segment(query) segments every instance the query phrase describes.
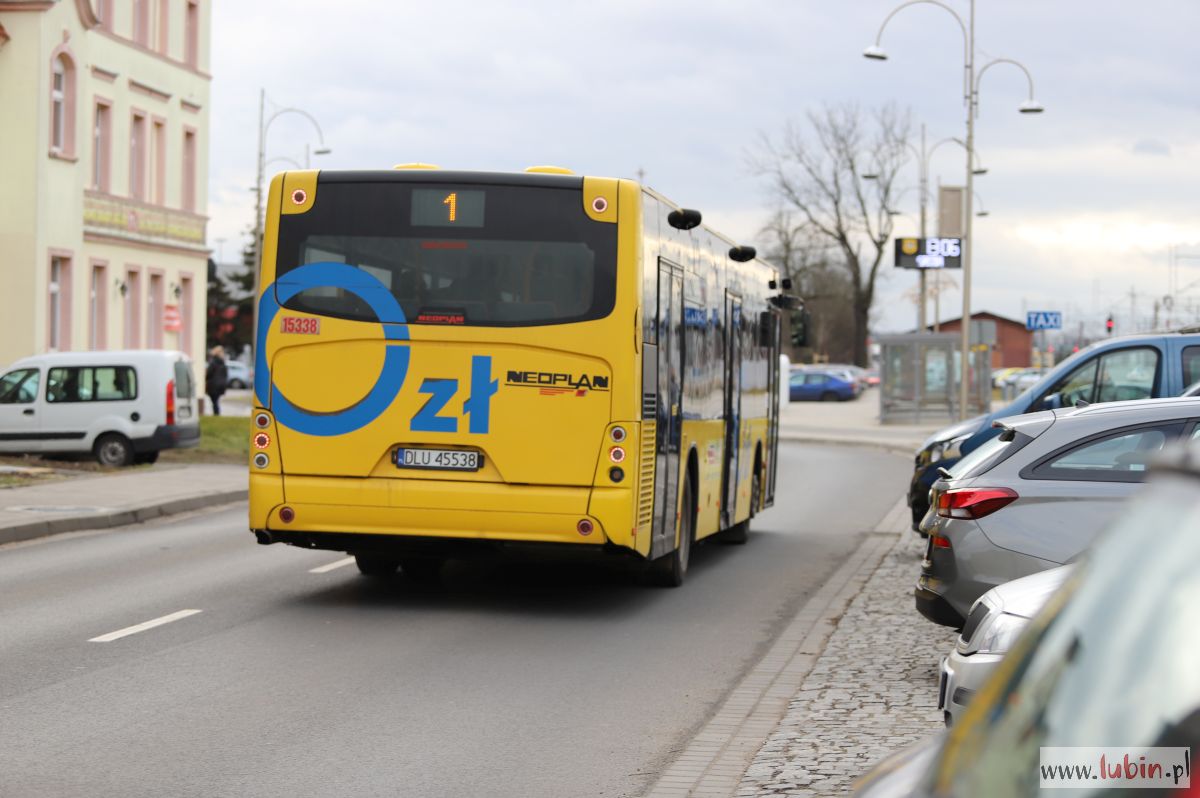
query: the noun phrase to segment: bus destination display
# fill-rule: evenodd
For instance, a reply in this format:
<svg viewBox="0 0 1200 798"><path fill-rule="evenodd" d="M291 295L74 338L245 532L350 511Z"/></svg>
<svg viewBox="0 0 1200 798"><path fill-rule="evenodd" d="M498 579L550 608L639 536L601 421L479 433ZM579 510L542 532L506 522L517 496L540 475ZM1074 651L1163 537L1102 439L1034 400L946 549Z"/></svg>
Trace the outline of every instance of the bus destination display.
<svg viewBox="0 0 1200 798"><path fill-rule="evenodd" d="M411 225L416 226L453 227L464 227L481 228L484 224L485 192L481 190L464 190L447 187L434 189L420 188L413 189L412 198Z"/></svg>

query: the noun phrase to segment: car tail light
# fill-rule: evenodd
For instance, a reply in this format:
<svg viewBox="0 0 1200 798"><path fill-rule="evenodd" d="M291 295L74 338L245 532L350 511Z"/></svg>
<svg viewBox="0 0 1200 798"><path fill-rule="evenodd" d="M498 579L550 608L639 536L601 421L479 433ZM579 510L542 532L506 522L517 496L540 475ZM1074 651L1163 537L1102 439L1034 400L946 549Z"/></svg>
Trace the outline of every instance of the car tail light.
<svg viewBox="0 0 1200 798"><path fill-rule="evenodd" d="M176 409L175 384L175 380L169 380L166 387L166 425L171 426L175 424Z"/></svg>
<svg viewBox="0 0 1200 798"><path fill-rule="evenodd" d="M1008 488L959 488L945 491L937 495L937 514L942 517L960 519L978 519L988 515L1008 505L1019 497L1016 492Z"/></svg>

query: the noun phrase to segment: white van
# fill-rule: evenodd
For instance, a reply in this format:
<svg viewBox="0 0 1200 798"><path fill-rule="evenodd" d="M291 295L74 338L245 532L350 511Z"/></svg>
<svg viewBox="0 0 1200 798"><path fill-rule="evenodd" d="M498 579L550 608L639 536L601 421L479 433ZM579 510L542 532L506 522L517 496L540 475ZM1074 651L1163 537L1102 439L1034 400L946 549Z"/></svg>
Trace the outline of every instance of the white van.
<svg viewBox="0 0 1200 798"><path fill-rule="evenodd" d="M201 440L195 382L190 359L183 352L162 350L128 350L122 351L62 352L33 356L15 362L0 377L0 453L92 453L102 465L114 466L155 462L161 449L196 446Z"/></svg>

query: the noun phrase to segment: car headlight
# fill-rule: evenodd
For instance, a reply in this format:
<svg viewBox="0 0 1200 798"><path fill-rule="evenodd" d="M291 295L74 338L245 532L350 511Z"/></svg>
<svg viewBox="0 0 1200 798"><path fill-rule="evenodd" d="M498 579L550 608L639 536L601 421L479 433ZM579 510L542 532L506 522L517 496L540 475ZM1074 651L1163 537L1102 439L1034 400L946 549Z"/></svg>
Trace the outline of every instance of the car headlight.
<svg viewBox="0 0 1200 798"><path fill-rule="evenodd" d="M978 653L1005 654L1028 623L1028 618L1002 612L990 614L983 622L972 638L968 653Z"/></svg>

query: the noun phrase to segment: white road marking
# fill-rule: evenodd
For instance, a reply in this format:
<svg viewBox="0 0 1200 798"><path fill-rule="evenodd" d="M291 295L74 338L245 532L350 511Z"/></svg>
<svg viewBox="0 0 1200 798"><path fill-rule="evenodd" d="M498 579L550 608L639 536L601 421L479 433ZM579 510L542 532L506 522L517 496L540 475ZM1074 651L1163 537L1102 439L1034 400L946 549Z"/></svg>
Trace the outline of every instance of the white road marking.
<svg viewBox="0 0 1200 798"><path fill-rule="evenodd" d="M179 620L203 612L198 609L183 610L145 622L90 639L88 642L109 642Z"/></svg>
<svg viewBox="0 0 1200 798"><path fill-rule="evenodd" d="M320 574L326 573L331 571L355 563L355 557L349 557L315 568L309 570L309 573Z"/></svg>

